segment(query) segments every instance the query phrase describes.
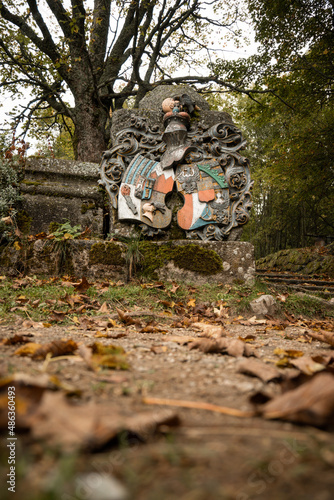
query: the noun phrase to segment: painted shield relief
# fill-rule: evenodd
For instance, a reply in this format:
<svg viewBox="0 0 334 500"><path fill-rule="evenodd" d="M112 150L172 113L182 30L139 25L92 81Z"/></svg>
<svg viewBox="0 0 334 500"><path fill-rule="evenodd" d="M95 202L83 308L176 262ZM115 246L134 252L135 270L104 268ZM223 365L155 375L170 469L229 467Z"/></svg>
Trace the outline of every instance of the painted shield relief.
<svg viewBox="0 0 334 500"><path fill-rule="evenodd" d="M137 220L149 226L160 229L166 227L170 224L172 216L171 210L166 206L165 199L166 195L173 190L174 180L175 175L173 168L162 170L161 164L153 159L147 158L138 153L133 159L125 171L119 191L118 202L118 216L120 220Z"/></svg>
<svg viewBox="0 0 334 500"><path fill-rule="evenodd" d="M229 225L231 219L230 212L229 189L222 169L216 160L209 160L209 161L198 163L192 163L178 166L176 172L176 179L177 189L184 199L184 204L177 214L178 225L184 230L189 231L202 228L209 224Z"/></svg>

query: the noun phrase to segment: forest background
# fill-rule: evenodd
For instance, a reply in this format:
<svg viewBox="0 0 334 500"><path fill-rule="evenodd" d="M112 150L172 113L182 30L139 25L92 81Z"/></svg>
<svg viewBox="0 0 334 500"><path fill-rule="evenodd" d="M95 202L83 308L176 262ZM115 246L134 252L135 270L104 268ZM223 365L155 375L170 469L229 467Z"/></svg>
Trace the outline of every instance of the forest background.
<svg viewBox="0 0 334 500"><path fill-rule="evenodd" d="M333 102L334 0L245 0L240 2L187 0L141 1L102 0L86 1L29 0L25 1L0 0L0 90L6 95L22 98L21 106L11 109L6 120L0 124L1 134L2 169L7 161L4 157L11 147L13 152L25 135L38 140L39 155L99 162L102 151L108 148L111 113L122 107L136 107L140 99L158 84L186 83L192 85L208 99L213 109L221 109L230 113L248 141L247 153L254 181L252 218L244 230L243 239L253 242L257 258L284 248L302 247L312 245L316 236L332 241L334 234L334 182L333 169L334 117ZM257 43L257 53L247 57L227 57L229 47L246 47L253 32ZM2 175L2 182L13 183L13 177ZM3 217L8 208L8 204L0 204Z"/></svg>

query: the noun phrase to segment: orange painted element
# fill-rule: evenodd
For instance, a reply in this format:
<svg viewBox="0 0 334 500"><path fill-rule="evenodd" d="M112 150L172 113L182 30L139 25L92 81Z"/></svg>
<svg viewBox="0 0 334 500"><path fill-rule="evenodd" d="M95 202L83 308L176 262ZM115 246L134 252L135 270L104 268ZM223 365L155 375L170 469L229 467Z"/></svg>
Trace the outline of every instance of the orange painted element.
<svg viewBox="0 0 334 500"><path fill-rule="evenodd" d="M179 211L177 215L178 224L181 228L186 230L190 228L192 224L193 214L193 198L192 194L184 194L184 201L185 201L184 205Z"/></svg>
<svg viewBox="0 0 334 500"><path fill-rule="evenodd" d="M201 191L198 192L198 197L200 202L207 202L211 201L215 199L215 193L214 189L209 189Z"/></svg>
<svg viewBox="0 0 334 500"><path fill-rule="evenodd" d="M156 181L154 185L154 190L166 194L172 191L173 189L174 180L172 176L166 179L164 175L160 175ZM153 179L153 174L152 177Z"/></svg>

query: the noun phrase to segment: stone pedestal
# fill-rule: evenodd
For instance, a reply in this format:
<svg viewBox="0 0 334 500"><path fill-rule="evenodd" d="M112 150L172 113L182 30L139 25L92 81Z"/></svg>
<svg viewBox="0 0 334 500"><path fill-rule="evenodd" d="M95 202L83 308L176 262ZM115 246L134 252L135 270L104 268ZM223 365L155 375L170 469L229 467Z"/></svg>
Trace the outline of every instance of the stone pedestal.
<svg viewBox="0 0 334 500"><path fill-rule="evenodd" d="M176 240L168 243L163 242L157 243L157 255L159 252L171 255L171 259L165 258L162 266L156 270L159 279L163 280L170 279L180 282L184 282L193 283L197 285L202 285L206 283L232 283L237 280L241 283L253 283L255 276L255 268L254 249L253 245L247 242L234 241L236 242L199 241L194 242L187 240Z"/></svg>
<svg viewBox="0 0 334 500"><path fill-rule="evenodd" d="M194 242L187 240L157 242L139 241L135 252L139 251L142 257L134 272L134 277L146 280L172 280L199 285L210 283L252 283L255 276L254 248L249 242ZM105 280L124 281L128 278L127 265L127 257L129 257L129 248L125 243L97 240L68 240L63 250L66 258L60 263L52 240L36 240L23 253L12 247L6 247L0 255L0 274L15 275L23 272L35 275L45 275L68 274L80 278L84 276L91 280L101 279Z"/></svg>
<svg viewBox="0 0 334 500"><path fill-rule="evenodd" d="M29 233L35 234L43 231L47 232L51 222L63 223L65 220L69 220L72 226L81 225L83 230L88 226L94 235L103 235L103 194L98 184L99 176L99 164L65 160L38 158L28 158L25 170L25 177L20 187L23 196L22 207L23 212L31 220Z"/></svg>

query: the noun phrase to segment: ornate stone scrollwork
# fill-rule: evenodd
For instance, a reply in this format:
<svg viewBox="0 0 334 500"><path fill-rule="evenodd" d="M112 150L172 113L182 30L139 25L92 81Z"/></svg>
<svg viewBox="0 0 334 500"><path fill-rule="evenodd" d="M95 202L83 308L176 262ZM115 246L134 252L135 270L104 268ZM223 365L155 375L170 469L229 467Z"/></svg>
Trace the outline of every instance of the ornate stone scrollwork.
<svg viewBox="0 0 334 500"><path fill-rule="evenodd" d="M232 123L222 122L207 128L200 126L190 126L190 116L175 97L162 108L167 110L164 119L165 130L162 134L158 126L149 127L145 118L133 117L130 126L118 133L113 148L103 154L101 166L101 183L107 188L113 208L118 208L118 220L139 221L146 236L160 235L170 223L172 215L165 203L165 196L172 191L175 182L178 192L184 200L184 204L177 214L177 223L185 232L188 238L199 238L205 240L225 240L233 228L244 225L249 219L250 210L252 205L250 191L254 182L251 179L248 160L240 154L246 143L240 130ZM187 110L193 108L185 98L182 102L187 102Z"/></svg>

